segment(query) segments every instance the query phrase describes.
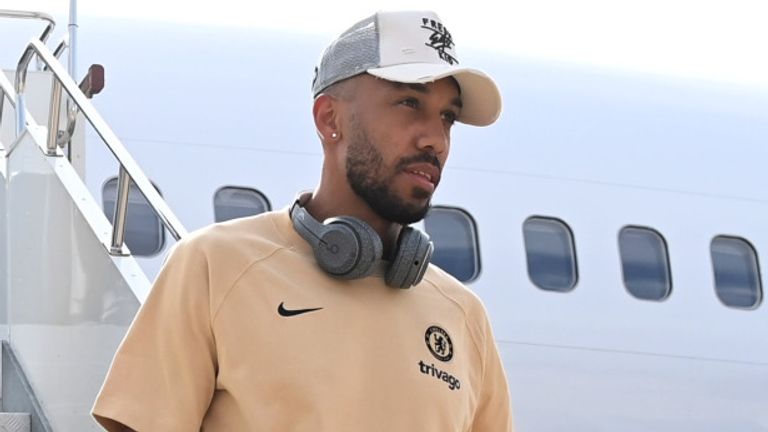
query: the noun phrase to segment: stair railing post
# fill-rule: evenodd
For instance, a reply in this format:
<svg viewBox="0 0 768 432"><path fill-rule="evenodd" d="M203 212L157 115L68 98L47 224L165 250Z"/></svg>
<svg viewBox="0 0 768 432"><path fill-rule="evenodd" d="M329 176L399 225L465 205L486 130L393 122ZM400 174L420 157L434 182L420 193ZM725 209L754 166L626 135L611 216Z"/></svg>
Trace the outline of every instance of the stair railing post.
<svg viewBox="0 0 768 432"><path fill-rule="evenodd" d="M48 126L48 134L46 148L46 155L53 156L57 155L57 141L59 126L61 105L62 87L60 81L54 76L50 104Z"/></svg>
<svg viewBox="0 0 768 432"><path fill-rule="evenodd" d="M131 179L124 167L121 164L118 180L118 187L113 220L113 226L112 241L110 249L110 253L116 255L122 255L126 254L123 247L125 235L127 210Z"/></svg>

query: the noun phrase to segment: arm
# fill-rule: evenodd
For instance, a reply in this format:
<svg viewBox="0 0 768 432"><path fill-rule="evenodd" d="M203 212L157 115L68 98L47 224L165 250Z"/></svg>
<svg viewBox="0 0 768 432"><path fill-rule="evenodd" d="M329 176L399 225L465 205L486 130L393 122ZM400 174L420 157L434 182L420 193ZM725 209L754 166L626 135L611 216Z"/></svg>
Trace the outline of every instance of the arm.
<svg viewBox="0 0 768 432"><path fill-rule="evenodd" d="M100 425L109 432L137 432L132 429L120 423L108 418L103 417L96 415L94 415L95 418Z"/></svg>
<svg viewBox="0 0 768 432"><path fill-rule="evenodd" d="M198 430L212 398L216 376L216 351L211 327L209 266L206 254L192 243L181 242L176 248L163 268L145 303L141 307L125 338L119 348L93 410L94 418L109 431L131 430L146 431L162 430L167 431Z"/></svg>
<svg viewBox="0 0 768 432"><path fill-rule="evenodd" d="M503 366L490 325L486 317L484 316L485 353L483 381L479 396L478 405L471 432L513 432L511 405L506 375Z"/></svg>

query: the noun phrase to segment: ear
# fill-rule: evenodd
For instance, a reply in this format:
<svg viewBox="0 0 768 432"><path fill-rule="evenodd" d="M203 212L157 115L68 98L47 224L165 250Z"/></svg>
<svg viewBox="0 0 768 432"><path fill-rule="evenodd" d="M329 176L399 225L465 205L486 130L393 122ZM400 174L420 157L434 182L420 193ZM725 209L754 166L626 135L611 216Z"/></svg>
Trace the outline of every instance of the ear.
<svg viewBox="0 0 768 432"><path fill-rule="evenodd" d="M337 141L340 136L340 125L339 118L340 110L339 101L335 98L327 94L321 94L315 100L313 106L313 116L317 132L323 144L329 143Z"/></svg>

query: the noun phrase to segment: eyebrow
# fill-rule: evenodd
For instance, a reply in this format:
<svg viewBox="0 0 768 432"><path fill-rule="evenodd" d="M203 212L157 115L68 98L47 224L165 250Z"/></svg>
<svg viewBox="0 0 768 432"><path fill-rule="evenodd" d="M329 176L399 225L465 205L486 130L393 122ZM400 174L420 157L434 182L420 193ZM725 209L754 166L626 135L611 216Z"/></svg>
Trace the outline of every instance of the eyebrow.
<svg viewBox="0 0 768 432"><path fill-rule="evenodd" d="M416 83L402 83L398 82L388 81L394 88L401 89L408 88L414 91L424 94L430 93L430 89L428 88L426 84ZM451 99L451 104L455 106L460 109L463 108L463 103L460 97L458 96L452 100ZM459 92L460 94L460 87Z"/></svg>

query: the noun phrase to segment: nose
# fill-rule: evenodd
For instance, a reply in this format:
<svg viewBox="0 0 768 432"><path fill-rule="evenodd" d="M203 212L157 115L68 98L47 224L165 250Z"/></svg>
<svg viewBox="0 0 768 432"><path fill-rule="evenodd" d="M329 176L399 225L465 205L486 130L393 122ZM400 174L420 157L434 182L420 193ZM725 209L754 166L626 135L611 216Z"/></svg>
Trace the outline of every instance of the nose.
<svg viewBox="0 0 768 432"><path fill-rule="evenodd" d="M425 151L430 151L437 155L441 155L448 150L450 143L450 125L447 125L441 114L436 116L432 116L428 119L424 119L421 129L421 133L417 144L420 150Z"/></svg>

